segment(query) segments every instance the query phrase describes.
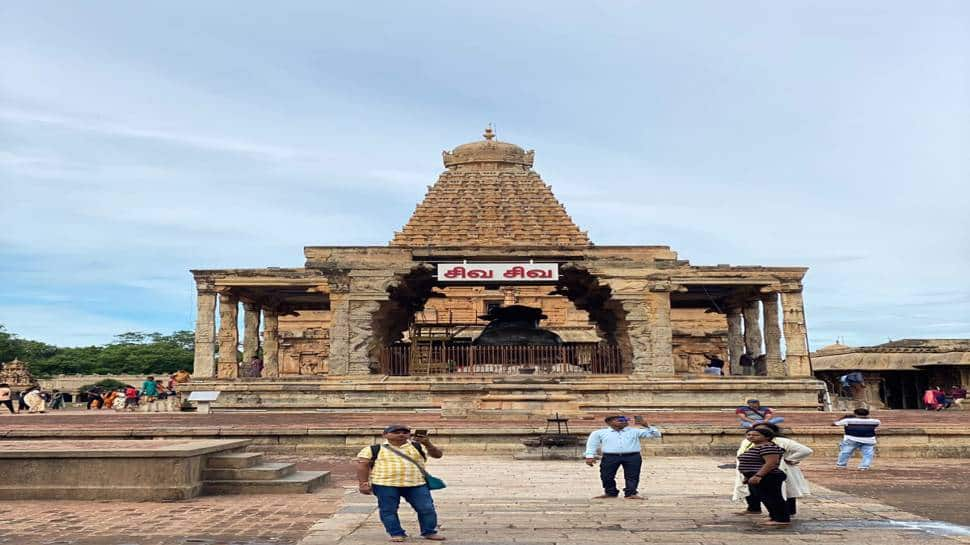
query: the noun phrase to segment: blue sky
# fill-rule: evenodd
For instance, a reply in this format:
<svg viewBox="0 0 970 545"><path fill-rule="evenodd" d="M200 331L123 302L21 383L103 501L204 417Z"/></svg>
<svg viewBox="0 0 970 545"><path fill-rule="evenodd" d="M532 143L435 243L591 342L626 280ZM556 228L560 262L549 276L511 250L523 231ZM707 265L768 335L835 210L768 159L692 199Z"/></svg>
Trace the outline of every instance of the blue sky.
<svg viewBox="0 0 970 545"><path fill-rule="evenodd" d="M536 169L597 244L667 244L695 264L805 265L811 268L806 280L806 312L814 348L842 337L850 344L872 344L905 337L970 337L970 2L753 2L603 3L535 2L441 3L53 2L3 2L0 13L0 324L26 337L64 345L102 344L121 331L192 329L194 321L194 289L189 268L301 266L303 245L387 244L442 169L439 151L478 138L485 124L493 121L500 139L536 149Z"/></svg>

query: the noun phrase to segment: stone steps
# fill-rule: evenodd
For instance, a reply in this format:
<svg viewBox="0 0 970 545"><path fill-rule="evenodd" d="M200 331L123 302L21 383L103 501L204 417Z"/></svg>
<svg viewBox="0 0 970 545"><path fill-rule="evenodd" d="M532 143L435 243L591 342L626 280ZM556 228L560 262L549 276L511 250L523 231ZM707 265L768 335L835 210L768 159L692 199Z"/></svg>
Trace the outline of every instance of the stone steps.
<svg viewBox="0 0 970 545"><path fill-rule="evenodd" d="M203 480L202 493L213 495L238 494L282 494L309 493L327 483L330 477L330 471L297 471L294 463L263 462L263 453L253 452L234 452L210 456L206 461L206 467L203 472Z"/></svg>
<svg viewBox="0 0 970 545"><path fill-rule="evenodd" d="M296 472L296 466L292 463L263 463L255 467L237 468L208 468L203 471L203 478L206 482L213 481L242 480L268 480L279 479L291 475Z"/></svg>
<svg viewBox="0 0 970 545"><path fill-rule="evenodd" d="M330 472L326 471L298 471L284 477L275 479L247 480L206 480L203 485L203 494L237 494L241 495L250 494L280 494L309 493L329 482Z"/></svg>

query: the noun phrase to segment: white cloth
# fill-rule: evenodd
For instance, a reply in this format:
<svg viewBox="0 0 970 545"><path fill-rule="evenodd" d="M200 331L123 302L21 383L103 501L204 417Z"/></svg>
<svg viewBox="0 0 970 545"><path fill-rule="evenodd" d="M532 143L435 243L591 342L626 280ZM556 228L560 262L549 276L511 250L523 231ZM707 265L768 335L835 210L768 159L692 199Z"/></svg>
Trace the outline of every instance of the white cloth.
<svg viewBox="0 0 970 545"><path fill-rule="evenodd" d="M778 468L786 474L785 484L782 488L783 495L787 498L796 498L811 495L810 487L800 468L796 465L791 465L786 462L799 462L812 454L812 449L788 438L776 437L771 441L786 451ZM748 486L743 481L743 475L737 470L732 501L738 501L744 499L749 493ZM739 455L748 449L751 444L745 438L736 453Z"/></svg>
<svg viewBox="0 0 970 545"><path fill-rule="evenodd" d="M33 390L24 396L24 401L27 405L30 413L37 412L46 412L46 403L38 390Z"/></svg>

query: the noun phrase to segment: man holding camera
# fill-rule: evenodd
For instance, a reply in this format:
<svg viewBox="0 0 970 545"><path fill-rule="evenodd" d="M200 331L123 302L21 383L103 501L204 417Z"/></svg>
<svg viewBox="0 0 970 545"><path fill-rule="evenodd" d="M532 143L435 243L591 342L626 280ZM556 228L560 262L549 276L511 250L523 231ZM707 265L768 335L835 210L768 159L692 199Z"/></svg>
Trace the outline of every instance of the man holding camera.
<svg viewBox="0 0 970 545"><path fill-rule="evenodd" d="M425 430L420 430L412 437L410 428L402 424L391 424L383 430L383 444L363 448L357 455L357 474L360 493L377 497L381 521L393 542L404 542L407 536L399 521L398 510L402 496L417 512L421 534L425 539L441 541L446 539L437 533L437 515L423 467L428 456L442 458L442 450L431 443Z"/></svg>
<svg viewBox="0 0 970 545"><path fill-rule="evenodd" d="M600 473L604 494L593 499L614 498L620 494L616 484L616 475L619 468L623 467L625 483L624 492L625 499L640 500L645 499L637 492L642 461L640 443L641 438L653 438L660 437L661 433L657 428L647 425L640 416L635 416L635 423L645 427L629 429L627 416L616 415L605 418L608 427L592 432L588 439L585 454L585 463L591 467L595 465L597 451L602 450Z"/></svg>

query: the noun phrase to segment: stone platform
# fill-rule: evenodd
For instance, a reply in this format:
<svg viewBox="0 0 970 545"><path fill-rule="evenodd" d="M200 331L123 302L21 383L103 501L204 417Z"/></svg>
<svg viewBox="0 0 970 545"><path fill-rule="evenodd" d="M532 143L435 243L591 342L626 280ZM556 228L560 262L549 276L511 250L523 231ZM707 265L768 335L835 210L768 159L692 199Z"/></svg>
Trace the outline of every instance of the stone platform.
<svg viewBox="0 0 970 545"><path fill-rule="evenodd" d="M498 415L546 415L557 412L570 417L615 410L679 409L684 410L711 409L736 406L753 397L761 399L775 408L787 410L815 410L819 406L818 393L825 388L822 382L812 379L696 375L679 377L661 378L637 375L572 377L502 375L472 376L442 375L398 377L365 375L309 379L265 379L201 380L180 386L180 391L220 391L221 395L211 410L261 409L266 410L324 410L334 412L384 412L390 410L431 412L450 417L468 417Z"/></svg>
<svg viewBox="0 0 970 545"><path fill-rule="evenodd" d="M182 500L196 496L202 491L205 463L207 456L244 449L251 442L243 439L165 440L105 440L85 439L82 435L73 440L34 440L23 442L0 441L0 500L36 499L60 499L83 500L123 499L134 501Z"/></svg>
<svg viewBox="0 0 970 545"><path fill-rule="evenodd" d="M376 442L385 424L398 421L430 430L434 441L451 453L495 453L509 456L525 450L521 440L535 437L546 430L545 417L508 415L489 418L454 418L431 413L399 412L370 413L270 412L238 412L203 415L188 413L131 414L94 411L66 411L44 415L0 416L0 441L12 443L30 443L39 439L81 440L100 439L252 439L252 448L271 453L305 453L353 455L362 447ZM964 457L970 455L970 412L876 411L874 415L884 421L880 432L879 455L890 457ZM624 414L643 414L648 422L661 428L665 436L659 440L644 441L644 451L654 455L713 454L733 454L742 435L732 411L637 411ZM842 413L802 412L782 412L790 436L826 455L835 454L842 430L831 425ZM589 432L602 426L602 419L607 413L601 412L570 420L570 431L583 441Z"/></svg>

